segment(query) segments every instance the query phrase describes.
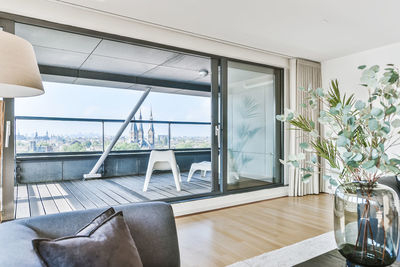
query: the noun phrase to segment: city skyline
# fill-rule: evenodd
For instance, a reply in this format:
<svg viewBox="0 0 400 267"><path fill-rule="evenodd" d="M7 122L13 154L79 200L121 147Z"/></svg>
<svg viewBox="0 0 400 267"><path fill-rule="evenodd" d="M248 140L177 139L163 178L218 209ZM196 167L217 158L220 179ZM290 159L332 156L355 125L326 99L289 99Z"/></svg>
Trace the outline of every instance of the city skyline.
<svg viewBox="0 0 400 267"><path fill-rule="evenodd" d="M211 125L172 124L168 130L168 124L153 123L153 118L157 121L167 121L210 122L210 98L175 94L156 93L152 92L144 102L135 116L139 122L133 122L125 129L113 150L139 150L157 148L182 148L202 148L210 146ZM143 92L131 90L67 84L44 82L46 93L40 96L15 100L15 116L22 116L107 119L115 119L124 120L140 97ZM17 153L38 152L65 152L98 151L103 150L103 129L105 146L110 142L121 125L121 122L104 122L104 130L101 122L71 121L22 120L16 119L16 131Z"/></svg>
<svg viewBox="0 0 400 267"><path fill-rule="evenodd" d="M46 93L37 97L15 99L15 116L29 116L75 118L114 119L124 120L142 94L141 91L69 84L44 82ZM210 97L204 97L151 92L140 108L144 118L150 118L150 109L159 121L177 121L210 122L211 118L211 106ZM101 135L101 123L89 122L72 122L50 121L27 121L17 121L17 133L27 135L38 131L42 136L47 129L50 134L59 135L63 134L84 136L90 134ZM173 125L174 129L179 129L179 135L186 136L193 136L197 135L204 136L209 134L208 130L202 130L202 127L189 126L184 128ZM105 123L105 135L114 135L121 123ZM163 134L167 131L166 126L161 124L154 124L155 131Z"/></svg>

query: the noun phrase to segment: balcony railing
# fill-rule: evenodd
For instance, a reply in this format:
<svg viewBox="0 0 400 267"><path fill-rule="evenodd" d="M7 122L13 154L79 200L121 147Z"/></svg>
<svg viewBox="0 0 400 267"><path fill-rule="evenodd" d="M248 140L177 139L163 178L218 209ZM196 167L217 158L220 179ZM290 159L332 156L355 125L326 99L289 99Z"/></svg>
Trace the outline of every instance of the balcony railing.
<svg viewBox="0 0 400 267"><path fill-rule="evenodd" d="M15 116L16 134L16 151L17 155L38 154L68 154L102 152L110 142L123 120L106 119L73 118L51 117ZM126 128L123 134L114 147L113 151L125 152L144 151L154 149L173 149L177 150L184 149L186 150L210 148L211 122L175 121L143 120L131 120L131 124Z"/></svg>

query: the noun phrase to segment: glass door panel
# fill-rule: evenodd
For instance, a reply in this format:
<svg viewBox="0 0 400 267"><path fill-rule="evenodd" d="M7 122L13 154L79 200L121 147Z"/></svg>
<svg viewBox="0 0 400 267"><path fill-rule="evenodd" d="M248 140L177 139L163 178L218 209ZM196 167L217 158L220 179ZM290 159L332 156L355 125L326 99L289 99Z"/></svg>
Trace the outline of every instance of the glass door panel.
<svg viewBox="0 0 400 267"><path fill-rule="evenodd" d="M276 138L276 97L275 90L276 81L274 69L253 65L234 62L228 62L227 89L227 125L227 190L233 190L254 187L270 185L276 182L276 157L277 153Z"/></svg>

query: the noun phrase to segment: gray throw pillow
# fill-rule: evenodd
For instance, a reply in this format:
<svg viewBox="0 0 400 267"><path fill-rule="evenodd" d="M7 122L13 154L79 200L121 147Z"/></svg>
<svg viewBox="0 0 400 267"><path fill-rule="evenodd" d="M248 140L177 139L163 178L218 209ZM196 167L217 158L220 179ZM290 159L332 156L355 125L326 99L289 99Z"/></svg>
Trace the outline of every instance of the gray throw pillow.
<svg viewBox="0 0 400 267"><path fill-rule="evenodd" d="M88 236L79 236L65 237L53 240L45 239L36 239L32 241L34 249L45 265L49 267L79 267L83 266L100 267L122 267L126 266L139 267L143 266L137 249L128 227L123 218L122 212L119 212L110 217L95 229Z"/></svg>
<svg viewBox="0 0 400 267"><path fill-rule="evenodd" d="M115 214L115 210L111 207L96 217L88 224L79 230L75 235L88 235L95 229L110 217L114 214Z"/></svg>

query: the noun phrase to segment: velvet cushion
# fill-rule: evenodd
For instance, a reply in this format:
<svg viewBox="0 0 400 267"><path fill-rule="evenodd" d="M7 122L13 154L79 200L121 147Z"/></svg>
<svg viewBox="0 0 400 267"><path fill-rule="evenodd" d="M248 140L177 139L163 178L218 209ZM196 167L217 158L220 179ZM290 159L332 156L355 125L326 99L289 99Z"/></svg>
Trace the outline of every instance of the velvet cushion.
<svg viewBox="0 0 400 267"><path fill-rule="evenodd" d="M32 241L35 250L38 255L46 266L53 267L76 267L81 266L104 267L122 267L126 266L139 267L143 266L136 246L129 230L123 218L122 212L118 212L107 219L95 229L86 236L84 235L59 238L54 240L44 239L36 239Z"/></svg>
<svg viewBox="0 0 400 267"><path fill-rule="evenodd" d="M77 235L88 235L95 229L110 217L114 214L115 214L115 210L111 207L96 217L88 224L79 230L76 234Z"/></svg>

